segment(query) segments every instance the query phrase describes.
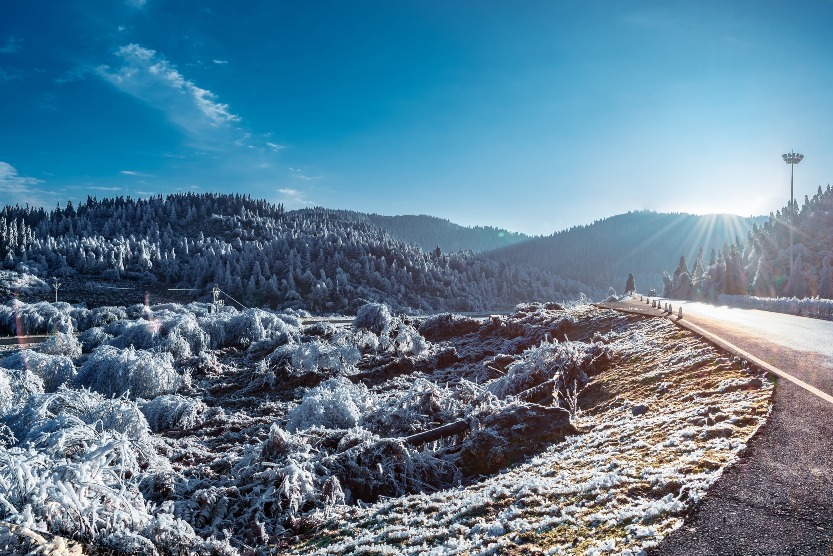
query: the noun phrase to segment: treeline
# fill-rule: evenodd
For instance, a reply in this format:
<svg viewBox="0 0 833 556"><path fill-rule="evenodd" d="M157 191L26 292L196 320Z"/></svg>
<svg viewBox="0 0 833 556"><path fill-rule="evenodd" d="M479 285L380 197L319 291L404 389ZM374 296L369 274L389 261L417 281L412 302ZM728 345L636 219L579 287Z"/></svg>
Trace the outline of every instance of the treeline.
<svg viewBox="0 0 833 556"><path fill-rule="evenodd" d="M481 226L467 227L456 224L446 219L425 215L404 215L390 216L360 213L349 211L337 211L349 218L369 222L387 231L395 238L408 243L415 243L427 251L435 250L438 246L442 252L469 251L480 253L519 243L531 239L527 235L489 226Z"/></svg>
<svg viewBox="0 0 833 556"><path fill-rule="evenodd" d="M429 252L396 239L374 224L320 208L286 212L281 206L239 195L189 193L138 199L119 197L99 201L91 196L77 209L71 203L48 212L28 207L7 206L0 213L0 254L4 267L40 276L90 276L114 281L125 280L165 284L207 292L213 284L247 305L305 309L322 312L349 312L369 301L384 302L396 308L422 310L482 310L510 306L522 301L573 298L588 287L540 270L479 257L470 252L449 253Z"/></svg>
<svg viewBox="0 0 833 556"><path fill-rule="evenodd" d="M716 299L718 295L752 295L760 297L810 297L833 298L833 191L828 183L826 190L819 186L817 193L811 198L805 195L804 202L799 211L797 202L772 213L762 226L754 225L743 241L737 239L732 243L727 242L719 249L711 251L706 259L702 247L690 268L685 256L681 256L673 275L664 274L664 296L689 299ZM790 220L793 224L793 272L790 276Z"/></svg>
<svg viewBox="0 0 833 556"><path fill-rule="evenodd" d="M636 211L603 219L586 226L577 226L546 237L535 238L488 254L493 259L510 263L531 265L605 290L611 286L618 290L625 284L629 273L633 273L638 289L662 288L662 273L667 269L669 253L683 253L689 259L696 255L699 245L708 249L721 247L725 237L744 237L756 221L765 219L745 218L733 215L702 215L657 213L650 211Z"/></svg>

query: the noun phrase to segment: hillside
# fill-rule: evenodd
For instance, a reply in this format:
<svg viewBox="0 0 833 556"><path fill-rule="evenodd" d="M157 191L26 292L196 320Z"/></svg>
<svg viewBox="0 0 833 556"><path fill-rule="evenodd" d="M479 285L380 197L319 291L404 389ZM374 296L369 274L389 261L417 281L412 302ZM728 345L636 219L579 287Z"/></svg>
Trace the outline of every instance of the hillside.
<svg viewBox="0 0 833 556"><path fill-rule="evenodd" d="M384 302L397 309L421 311L453 310L472 311L510 307L522 301L567 299L594 292L587 286L557 277L551 272L476 256L469 252L434 253L396 239L374 224L321 208L285 212L282 206L240 195L179 194L135 200L130 197L98 200L90 198L77 209L70 204L52 211L6 206L0 214L0 254L5 268L44 279L55 277L90 291L76 293L70 301L88 302L103 291L115 295L124 290L164 292L170 287L194 289L188 295L205 299L214 283L226 294L248 306L301 309L319 312L351 312L368 301ZM15 283L14 278L5 278L0 283Z"/></svg>
<svg viewBox="0 0 833 556"><path fill-rule="evenodd" d="M790 277L790 207L786 206L770 215L761 225L755 225L740 241L728 242L715 252L705 251L706 256L700 261L688 257L684 260L673 259L677 264L673 277L669 277L665 294L682 298L713 299L722 294L743 296L750 294L761 297L812 297L833 298L833 190L828 183L826 190L819 186L816 194L811 198L806 195L800 209L797 200L792 211L794 272Z"/></svg>
<svg viewBox="0 0 833 556"><path fill-rule="evenodd" d="M516 264L533 265L563 277L583 282L598 288L614 287L618 291L623 290L628 273L634 273L638 289L662 288L662 272L667 268L669 257L682 255L692 259L701 246L708 251L722 247L724 242L746 237L755 222L762 222L765 217L745 218L733 215L702 215L657 213L649 211L636 211L607 218L585 226L577 226L549 236L530 239L522 243L499 249L487 255L495 260Z"/></svg>
<svg viewBox="0 0 833 556"><path fill-rule="evenodd" d="M438 246L442 252L470 251L480 253L519 243L531 238L527 235L489 226L468 227L459 225L445 219L427 215L404 215L390 216L343 211L336 211L349 218L373 224L385 230L393 237L407 243L418 244L424 251L433 251Z"/></svg>

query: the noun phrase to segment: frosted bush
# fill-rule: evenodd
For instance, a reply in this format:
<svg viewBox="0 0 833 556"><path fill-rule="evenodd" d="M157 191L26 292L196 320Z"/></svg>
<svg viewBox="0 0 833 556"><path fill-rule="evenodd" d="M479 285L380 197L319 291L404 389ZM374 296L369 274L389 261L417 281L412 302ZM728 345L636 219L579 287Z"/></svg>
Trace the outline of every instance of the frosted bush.
<svg viewBox="0 0 833 556"><path fill-rule="evenodd" d="M107 344L119 348L125 348L129 347L146 350L155 347L160 341L161 323L154 320L149 320L140 319L131 321L117 321L108 325L104 328L105 332L114 336Z"/></svg>
<svg viewBox="0 0 833 556"><path fill-rule="evenodd" d="M201 400L174 394L165 394L157 397L141 406L141 409L153 431L158 432L166 430L181 430L193 428L202 424L205 420L205 415L209 408Z"/></svg>
<svg viewBox="0 0 833 556"><path fill-rule="evenodd" d="M732 295L720 294L718 298L718 303L743 308L749 308L824 319L833 320L833 299L817 298L767 298L751 296Z"/></svg>
<svg viewBox="0 0 833 556"><path fill-rule="evenodd" d="M161 348L172 353L177 360L198 354L208 348L210 342L208 334L204 332L195 316L189 312L175 316L163 324L165 338Z"/></svg>
<svg viewBox="0 0 833 556"><path fill-rule="evenodd" d="M49 392L55 391L62 385L73 381L77 374L75 367L71 359L64 355L53 355L40 353L30 350L22 350L0 361L0 366L11 369L28 370L38 376L43 382L44 389Z"/></svg>
<svg viewBox="0 0 833 556"><path fill-rule="evenodd" d="M127 311L122 307L105 306L92 309L90 317L90 326L104 326L113 322L127 319Z"/></svg>
<svg viewBox="0 0 833 556"><path fill-rule="evenodd" d="M292 352L292 367L296 370L302 372L312 372L322 369L328 369L341 373L345 373L362 358L357 346L353 345L342 335L327 343L318 339L298 345Z"/></svg>
<svg viewBox="0 0 833 556"><path fill-rule="evenodd" d="M283 334L290 335L297 334L297 329L283 320L273 313L259 309L248 309L228 320L225 328L223 345L237 346L245 348L260 340L276 338Z"/></svg>
<svg viewBox="0 0 833 556"><path fill-rule="evenodd" d="M77 339L81 342L83 352L89 352L113 339L113 335L106 332L100 327L94 327L86 330L79 335Z"/></svg>
<svg viewBox="0 0 833 556"><path fill-rule="evenodd" d="M9 270L0 270L0 291L11 292L18 292L24 294L46 293L51 290L50 286L40 278L31 274L25 273L21 273Z"/></svg>
<svg viewBox="0 0 833 556"><path fill-rule="evenodd" d="M454 464L436 457L428 451L416 450L408 446L400 439L382 438L362 428L353 428L340 441L335 454L322 459L321 465L338 478L351 500L375 501L381 496L399 496L410 493L451 487L459 482L461 475Z"/></svg>
<svg viewBox="0 0 833 556"><path fill-rule="evenodd" d="M338 377L324 382L320 385L309 390L304 396L302 402L288 413L287 430L292 431L302 430L317 426L332 429L347 429L357 426L361 420L363 414L371 410L375 402L374 397L363 384L354 384L344 377Z"/></svg>
<svg viewBox="0 0 833 556"><path fill-rule="evenodd" d="M80 357L82 353L82 344L74 334L70 333L59 333L51 335L45 342L38 345L38 351L44 354L53 355L61 355L76 359Z"/></svg>
<svg viewBox="0 0 833 556"><path fill-rule="evenodd" d="M478 330L480 326L480 322L474 318L448 313L441 313L428 318L419 327L419 332L426 338L432 341L439 341L464 335Z"/></svg>
<svg viewBox="0 0 833 556"><path fill-rule="evenodd" d="M127 472L138 473L146 469L168 469L168 461L158 455L146 420L136 404L123 398L107 398L97 393L86 390L71 390L63 388L56 393L31 395L14 419L9 420L13 432L20 441L20 447L36 448L39 452L55 458L72 457L87 450L88 446L106 438L117 440L121 439L130 442L113 455Z"/></svg>
<svg viewBox="0 0 833 556"><path fill-rule="evenodd" d="M175 393L182 384L183 380L173 367L172 355L165 353L155 353L132 348L120 349L106 345L98 348L92 352L79 371L77 383L109 396L120 396L129 392L130 396L151 399L159 395Z"/></svg>
<svg viewBox="0 0 833 556"><path fill-rule="evenodd" d="M393 323L394 319L386 305L375 303L367 304L359 308L352 324L354 329L365 329L370 331L377 335L388 334Z"/></svg>
<svg viewBox="0 0 833 556"><path fill-rule="evenodd" d="M582 342L563 342L555 344L546 344L526 350L520 359L511 364L505 375L491 382L488 386L488 390L499 398L520 394L529 389L548 381L552 381L555 392L567 390L576 386L581 387L589 380L588 373L592 371L595 359L606 357L607 354L602 344L590 344Z"/></svg>
<svg viewBox="0 0 833 556"><path fill-rule="evenodd" d="M18 406L26 401L30 395L44 392L44 387L43 380L28 369L10 369L0 367L0 420L17 409Z"/></svg>
<svg viewBox="0 0 833 556"><path fill-rule="evenodd" d="M399 322L393 344L397 352L419 356L426 352L428 348L428 344L425 339L413 326Z"/></svg>

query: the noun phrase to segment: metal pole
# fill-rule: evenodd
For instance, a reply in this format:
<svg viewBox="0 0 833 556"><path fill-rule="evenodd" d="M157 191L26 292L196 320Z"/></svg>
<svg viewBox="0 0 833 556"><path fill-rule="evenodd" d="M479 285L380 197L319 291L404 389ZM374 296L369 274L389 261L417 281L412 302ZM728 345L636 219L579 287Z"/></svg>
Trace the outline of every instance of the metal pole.
<svg viewBox="0 0 833 556"><path fill-rule="evenodd" d="M794 220L793 216L794 208L794 189L793 185L794 179L794 168L795 164L791 162L791 187L790 204L789 229L790 247L789 251L790 263L790 272L789 277L792 278L794 269L793 246L793 228Z"/></svg>

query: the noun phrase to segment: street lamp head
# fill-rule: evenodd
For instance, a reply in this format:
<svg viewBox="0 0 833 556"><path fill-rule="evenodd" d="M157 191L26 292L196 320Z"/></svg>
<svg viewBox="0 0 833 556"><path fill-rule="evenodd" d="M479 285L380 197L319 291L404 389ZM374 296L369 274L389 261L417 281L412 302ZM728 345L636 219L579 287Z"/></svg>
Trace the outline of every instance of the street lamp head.
<svg viewBox="0 0 833 556"><path fill-rule="evenodd" d="M783 154L782 157L787 164L798 164L804 157L804 155L793 152L787 154Z"/></svg>

